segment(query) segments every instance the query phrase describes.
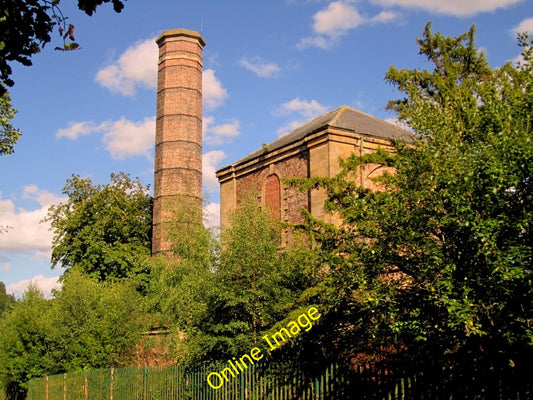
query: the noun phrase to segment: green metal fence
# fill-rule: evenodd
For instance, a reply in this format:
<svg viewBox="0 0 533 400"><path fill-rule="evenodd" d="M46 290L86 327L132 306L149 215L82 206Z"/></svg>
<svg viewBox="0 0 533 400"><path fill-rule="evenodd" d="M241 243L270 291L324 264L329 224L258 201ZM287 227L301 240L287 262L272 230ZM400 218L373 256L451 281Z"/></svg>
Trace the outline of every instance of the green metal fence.
<svg viewBox="0 0 533 400"><path fill-rule="evenodd" d="M533 398L532 381L521 379L519 384L512 380L495 380L479 392L475 381L450 371L443 374L442 368L433 370L421 369L415 372L402 369L378 368L368 365L355 368L341 367L335 364L321 368L314 365L298 365L290 363L253 364L241 371L235 367L233 375L225 371L228 378L216 390L209 385L207 379L210 373L222 371L228 364L195 365L191 366L177 365L166 367L147 367L93 370L51 376L33 380L29 384L27 400L180 400L184 399L201 400L309 400L366 399L383 400L432 399L461 400L471 398L507 400L507 399L522 400ZM219 381L211 381L212 385L219 386Z"/></svg>
<svg viewBox="0 0 533 400"><path fill-rule="evenodd" d="M214 389L208 384L207 377L210 373L220 371L228 365L210 365L189 366L177 365L163 368L153 367L110 369L95 370L57 375L30 381L27 400L79 400L83 399L106 400L167 400L188 399L203 400L272 399L281 400L298 398L305 399L321 399L330 390L335 389L331 378L337 368L333 365L325 371L323 375L313 379L299 379L288 364L267 366L258 364L250 366L234 376L227 371L228 381L224 380L220 388ZM219 381L212 379L213 385L218 386Z"/></svg>

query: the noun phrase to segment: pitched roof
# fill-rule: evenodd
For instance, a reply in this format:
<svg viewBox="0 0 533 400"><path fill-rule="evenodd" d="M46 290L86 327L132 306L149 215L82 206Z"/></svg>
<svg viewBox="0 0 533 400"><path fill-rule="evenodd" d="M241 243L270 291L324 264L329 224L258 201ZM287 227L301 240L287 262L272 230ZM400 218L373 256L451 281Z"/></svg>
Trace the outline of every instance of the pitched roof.
<svg viewBox="0 0 533 400"><path fill-rule="evenodd" d="M408 141L413 141L413 134L406 130L395 125L344 105L338 108L328 112L308 122L268 144L269 151L273 151L298 141L313 133L318 132L327 128L336 128L367 136L370 136L387 139L402 139ZM264 154L264 149L259 149L232 164L237 165Z"/></svg>

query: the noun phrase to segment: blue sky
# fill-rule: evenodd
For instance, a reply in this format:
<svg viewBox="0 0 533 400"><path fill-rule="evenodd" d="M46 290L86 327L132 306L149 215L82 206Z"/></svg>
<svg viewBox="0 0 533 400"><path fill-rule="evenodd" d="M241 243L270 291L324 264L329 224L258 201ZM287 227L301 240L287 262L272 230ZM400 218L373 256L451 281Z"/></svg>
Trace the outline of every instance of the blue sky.
<svg viewBox="0 0 533 400"><path fill-rule="evenodd" d="M345 104L380 118L394 120L394 115L384 109L387 101L399 95L383 78L391 64L399 68L429 67L419 54L415 41L429 20L433 21L433 30L448 35L458 35L476 23L478 46L485 51L491 65L495 67L517 58L516 30L533 32L533 5L531 0L345 0L335 1L309 0L194 0L128 0L122 14L115 14L109 5L101 6L91 18L76 10L74 0L62 0L62 11L76 27L76 38L83 49L69 53L53 51L61 42L58 35L34 58L32 67L14 66L15 87L11 91L13 104L19 110L14 123L24 133L12 155L0 157L0 224L13 227L0 236L0 281L5 282L9 292L21 294L29 280L33 280L48 293L62 270L51 270L49 260L52 234L46 223L40 223L50 205L61 201L61 189L72 174L90 177L94 183L107 183L112 172L123 171L151 186L153 182L153 154L157 49L154 40L163 30L181 28L200 31L207 43L204 54L204 189L209 195L210 224L217 224L219 193L214 171L244 156L307 121L327 111Z"/></svg>

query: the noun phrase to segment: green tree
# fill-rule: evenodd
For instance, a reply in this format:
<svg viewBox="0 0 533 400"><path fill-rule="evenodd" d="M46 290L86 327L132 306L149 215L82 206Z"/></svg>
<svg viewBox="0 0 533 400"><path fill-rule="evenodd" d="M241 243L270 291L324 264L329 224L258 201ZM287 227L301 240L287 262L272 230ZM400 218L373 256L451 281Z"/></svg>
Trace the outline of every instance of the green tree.
<svg viewBox="0 0 533 400"><path fill-rule="evenodd" d="M2 282L0 282L0 318L4 312L8 310L11 305L15 302L15 300L13 296L7 294L5 284Z"/></svg>
<svg viewBox="0 0 533 400"><path fill-rule="evenodd" d="M303 259L296 251L281 251L281 225L271 219L270 211L262 210L254 199L247 199L230 219L230 224L221 235L220 242L201 223L188 221L201 221L197 208L189 209L186 204L177 208L173 231L174 257L159 257L154 261L148 297L152 302L151 310L158 312L159 321L166 326L170 326L173 337L172 349L174 357L185 362L212 361L235 356L259 343L265 331L286 318L299 305L295 303L308 282Z"/></svg>
<svg viewBox="0 0 533 400"><path fill-rule="evenodd" d="M10 309L6 311L0 320L0 384L11 398L18 399L25 398L26 383L32 378L41 376L46 372L53 373L57 371L51 352L50 344L48 339L51 328L50 313L51 302L45 299L40 291L35 287L29 286L21 299L16 302Z"/></svg>
<svg viewBox="0 0 533 400"><path fill-rule="evenodd" d="M11 121L14 117L17 111L12 108L10 98L8 93L5 93L0 96L0 155L7 155L13 153L15 144L21 136L21 132L13 127Z"/></svg>
<svg viewBox="0 0 533 400"><path fill-rule="evenodd" d="M291 251L281 251L281 225L272 219L270 212L261 208L254 199L247 199L231 217L229 225L222 234L220 259L210 277L212 290L205 294L205 312L189 332L187 347L189 354L197 359L208 360L218 360L233 356L262 342L261 335L277 323L283 321L297 305L296 302L306 285L305 269L293 256Z"/></svg>
<svg viewBox="0 0 533 400"><path fill-rule="evenodd" d="M151 255L151 232L152 200L148 193L148 188L142 185L139 180L132 180L126 173L111 174L111 183L104 185L93 185L91 179L74 176L68 180L62 192L69 197L65 202L50 207L46 220L50 221L54 234L51 260L54 266L61 265L68 273L75 265L80 271L101 281L120 279L134 279L141 287L145 283L148 270L147 258Z"/></svg>
<svg viewBox="0 0 533 400"><path fill-rule="evenodd" d="M151 260L151 270L146 303L153 319L152 324L157 327L167 327L171 329L169 344L172 356L180 361L186 359L184 343L185 331L189 336L191 331L208 312L206 297L215 290L213 286L212 276L217 260L219 252L219 245L213 232L205 227L202 211L196 204L192 204L185 198L176 200L171 225L167 231L171 234L164 240L170 240L173 245L173 255L159 255Z"/></svg>
<svg viewBox="0 0 533 400"><path fill-rule="evenodd" d="M0 319L0 384L11 398L25 398L26 383L32 378L75 370L127 365L134 355L135 345L140 342L141 334L145 327L145 315L142 311L141 296L130 282L99 282L74 268L64 278L61 290L55 292L53 299L47 300L35 286L29 286L22 298L10 307Z"/></svg>
<svg viewBox="0 0 533 400"><path fill-rule="evenodd" d="M141 309L141 296L130 282L100 282L73 268L65 277L61 290L55 293L51 314L52 327L48 337L54 358L64 371L127 365L134 353L134 347L140 340L141 334L145 327L144 315Z"/></svg>
<svg viewBox="0 0 533 400"><path fill-rule="evenodd" d="M66 50L78 48L73 36L74 26L66 23L67 18L63 16L59 7L60 0L0 0L0 95L5 94L7 87L13 86L14 82L10 77L12 72L11 63L17 62L27 66L32 65L31 58L34 54L38 53L44 45L51 41L51 33L56 26L63 39L70 38L72 42L65 42L62 49ZM103 3L112 1L114 10L119 13L124 7L123 0L78 0L78 7L89 16Z"/></svg>
<svg viewBox="0 0 533 400"><path fill-rule="evenodd" d="M433 66L433 70L401 70L391 67L385 78L406 96L388 105L418 136L413 143L394 142L394 155L382 151L361 157L353 156L343 163L343 172L334 179L311 179L302 188L325 187L330 195L326 208L340 216L344 223L338 227L315 222L309 232L319 246L321 261L331 272L316 287L322 301L331 308L330 320L334 346L351 344L349 355L383 348L390 354L407 350L407 355L418 360L430 359L457 362L463 371L477 371L478 395L502 374L530 370L533 319L532 238L533 195L531 182L533 161L532 125L533 107L533 78L531 41L523 34L519 38L525 60L518 69L509 64L492 70L483 54L475 47L475 28L455 38L434 34L429 23L418 42L420 51ZM355 176L368 163L380 163L394 168L396 173L386 173L380 179L384 190L370 191L358 185Z"/></svg>

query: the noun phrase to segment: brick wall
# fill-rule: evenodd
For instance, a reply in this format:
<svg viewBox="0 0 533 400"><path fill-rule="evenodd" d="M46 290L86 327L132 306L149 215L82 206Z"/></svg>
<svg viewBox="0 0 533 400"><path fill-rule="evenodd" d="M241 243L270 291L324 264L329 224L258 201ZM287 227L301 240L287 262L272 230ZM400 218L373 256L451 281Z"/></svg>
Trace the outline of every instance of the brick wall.
<svg viewBox="0 0 533 400"><path fill-rule="evenodd" d="M274 197L277 196L274 192L269 192L267 183L270 176L275 176L280 179L279 198L279 214L282 221L293 223L302 223L301 208L309 209L309 198L308 194L299 192L296 188L288 186L282 179L308 177L309 165L309 151L303 150L302 152L280 161L260 167L252 172L237 178L236 190L237 208L245 198L253 194L264 207L275 202Z"/></svg>
<svg viewBox="0 0 533 400"><path fill-rule="evenodd" d="M154 176L154 200L152 254L171 251L171 244L168 233L176 214L176 208L185 201L195 204L200 210L202 202L202 54L205 43L202 37L196 32L181 29L164 32L157 40L159 52L157 98L155 159Z"/></svg>

